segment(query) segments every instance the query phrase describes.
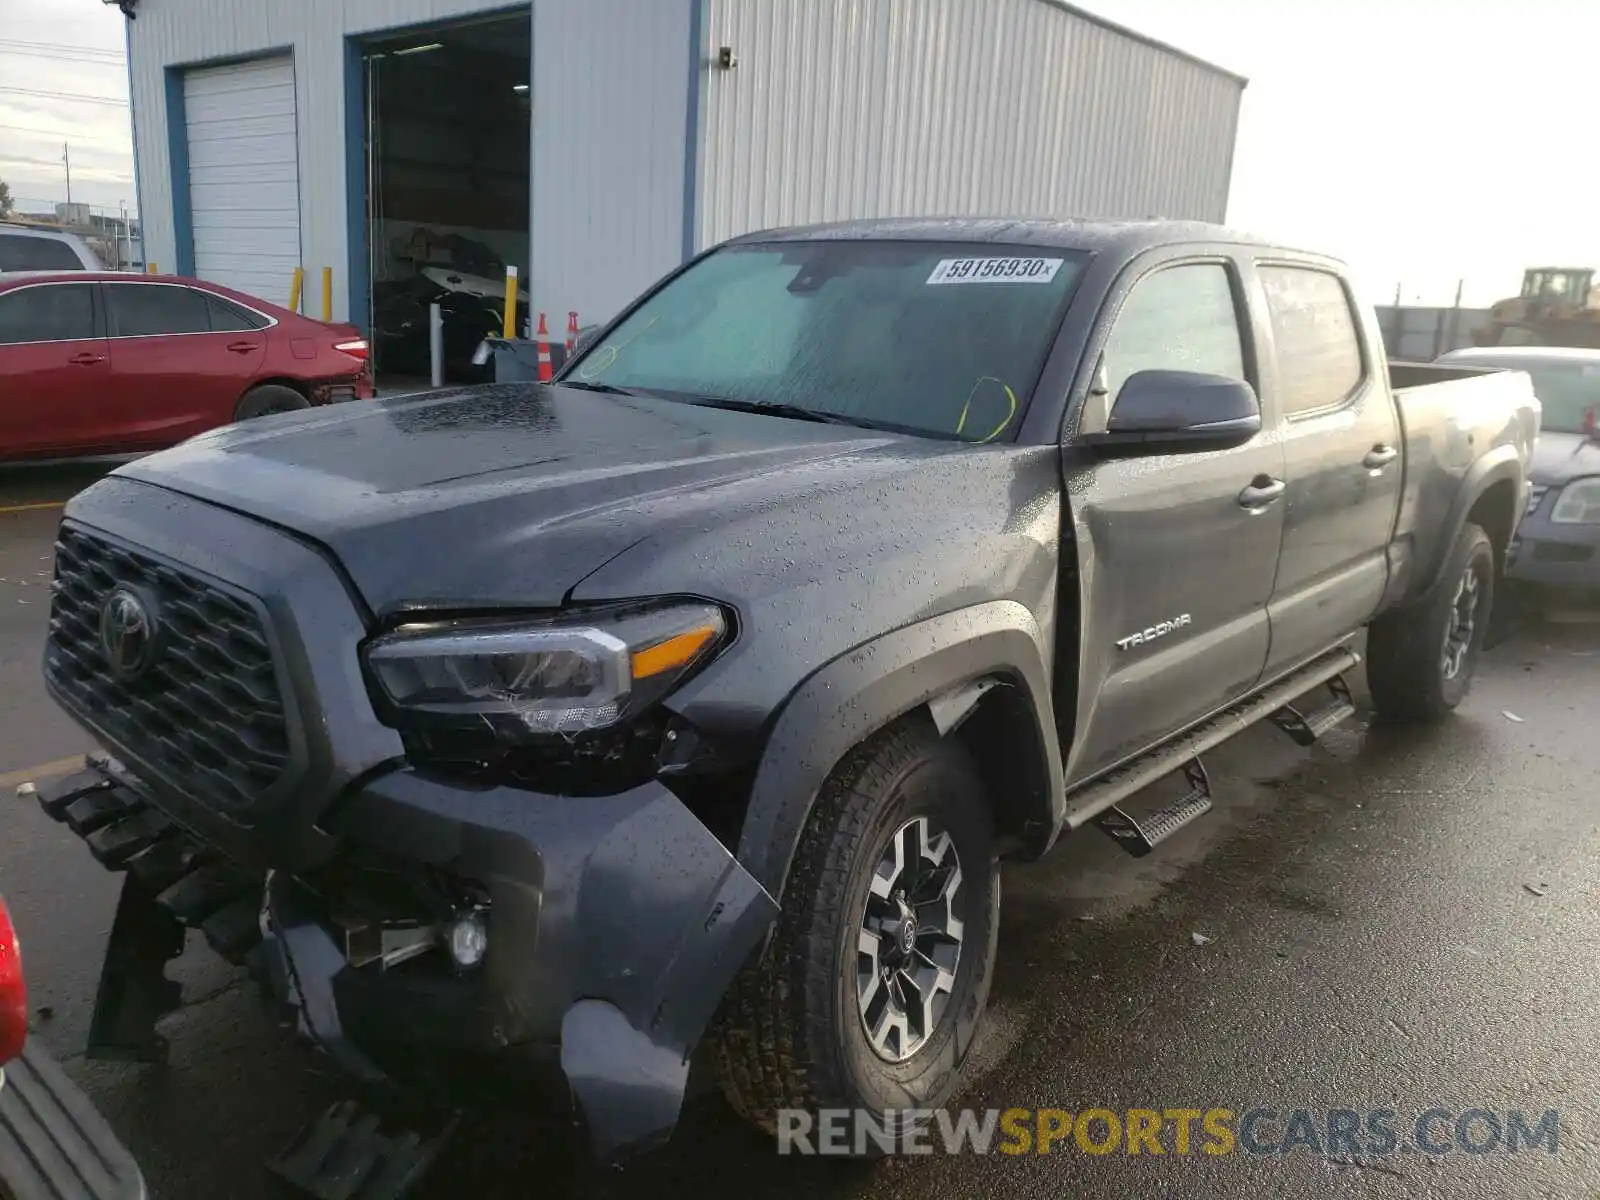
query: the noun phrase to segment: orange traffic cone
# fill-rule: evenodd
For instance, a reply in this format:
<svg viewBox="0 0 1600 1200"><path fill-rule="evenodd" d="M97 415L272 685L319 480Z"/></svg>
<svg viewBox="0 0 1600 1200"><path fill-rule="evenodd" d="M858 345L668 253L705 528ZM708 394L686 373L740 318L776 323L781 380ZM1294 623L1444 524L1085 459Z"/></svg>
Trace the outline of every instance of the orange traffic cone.
<svg viewBox="0 0 1600 1200"><path fill-rule="evenodd" d="M579 332L578 313L570 310L565 343L566 352L570 356L575 350Z"/></svg>
<svg viewBox="0 0 1600 1200"><path fill-rule="evenodd" d="M536 335L537 351L537 367L539 382L550 382L553 377L553 370L551 352L545 314L540 312Z"/></svg>

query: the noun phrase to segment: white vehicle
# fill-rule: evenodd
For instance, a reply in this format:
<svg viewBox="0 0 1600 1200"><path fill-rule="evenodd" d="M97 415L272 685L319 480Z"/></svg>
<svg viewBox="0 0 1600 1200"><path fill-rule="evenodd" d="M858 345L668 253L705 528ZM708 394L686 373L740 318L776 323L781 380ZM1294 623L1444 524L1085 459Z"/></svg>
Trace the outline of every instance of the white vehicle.
<svg viewBox="0 0 1600 1200"><path fill-rule="evenodd" d="M106 269L81 237L53 226L0 222L0 273L42 270L50 271L79 270L101 271Z"/></svg>

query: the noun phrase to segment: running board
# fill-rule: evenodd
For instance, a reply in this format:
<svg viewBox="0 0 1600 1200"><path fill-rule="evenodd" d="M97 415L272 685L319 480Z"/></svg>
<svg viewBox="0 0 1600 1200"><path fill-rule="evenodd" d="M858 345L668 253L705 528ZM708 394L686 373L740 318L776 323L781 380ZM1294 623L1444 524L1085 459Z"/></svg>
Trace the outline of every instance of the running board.
<svg viewBox="0 0 1600 1200"><path fill-rule="evenodd" d="M1321 656L1269 686L1257 695L1234 705L1154 749L1068 793L1065 829L1077 830L1112 807L1218 745L1285 707L1308 691L1356 667L1362 659L1354 650L1342 647Z"/></svg>
<svg viewBox="0 0 1600 1200"><path fill-rule="evenodd" d="M1270 716L1273 724L1298 744L1305 747L1313 746L1328 732L1356 713L1356 706L1349 687L1342 674L1327 680L1327 686L1333 698L1331 703L1308 716L1292 705L1286 705Z"/></svg>
<svg viewBox="0 0 1600 1200"><path fill-rule="evenodd" d="M1156 846L1213 809L1208 775L1200 760L1196 757L1184 765L1183 770L1190 788L1186 795L1174 803L1142 818L1131 817L1120 805L1114 805L1095 818L1097 826L1133 857L1143 857L1152 851Z"/></svg>

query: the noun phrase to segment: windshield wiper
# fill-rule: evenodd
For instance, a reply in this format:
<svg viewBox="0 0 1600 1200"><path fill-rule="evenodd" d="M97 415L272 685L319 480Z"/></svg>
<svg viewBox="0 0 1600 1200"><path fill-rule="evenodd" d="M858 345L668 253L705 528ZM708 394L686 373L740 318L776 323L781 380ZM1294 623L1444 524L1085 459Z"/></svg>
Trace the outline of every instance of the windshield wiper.
<svg viewBox="0 0 1600 1200"><path fill-rule="evenodd" d="M636 389L623 387L603 382L591 381L561 380L559 386L575 388L602 394L628 396L638 396L646 394Z"/></svg>
<svg viewBox="0 0 1600 1200"><path fill-rule="evenodd" d="M917 432L896 424L809 408L788 403L756 401L727 397L694 395L687 398L689 402L715 408L774 416L825 424L847 426L903 433Z"/></svg>

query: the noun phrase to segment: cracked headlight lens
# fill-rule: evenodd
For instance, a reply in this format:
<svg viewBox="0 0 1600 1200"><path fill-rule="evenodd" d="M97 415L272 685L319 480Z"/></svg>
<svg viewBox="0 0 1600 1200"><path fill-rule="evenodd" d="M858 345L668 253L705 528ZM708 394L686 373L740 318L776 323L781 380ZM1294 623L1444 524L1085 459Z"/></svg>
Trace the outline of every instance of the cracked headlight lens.
<svg viewBox="0 0 1600 1200"><path fill-rule="evenodd" d="M406 624L372 641L365 652L370 676L401 718L418 717L458 725L487 723L496 730L519 729L534 734L574 734L611 727L667 694L722 646L729 628L723 612L713 604L687 604L540 619L465 619Z"/></svg>

